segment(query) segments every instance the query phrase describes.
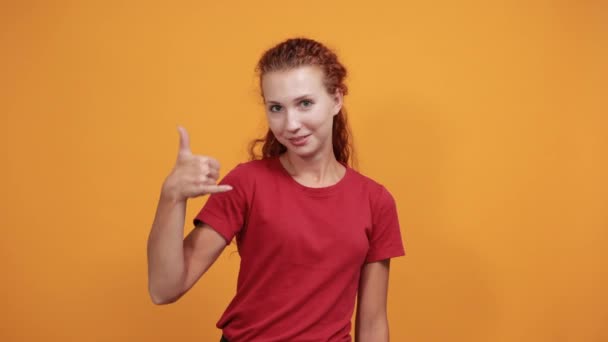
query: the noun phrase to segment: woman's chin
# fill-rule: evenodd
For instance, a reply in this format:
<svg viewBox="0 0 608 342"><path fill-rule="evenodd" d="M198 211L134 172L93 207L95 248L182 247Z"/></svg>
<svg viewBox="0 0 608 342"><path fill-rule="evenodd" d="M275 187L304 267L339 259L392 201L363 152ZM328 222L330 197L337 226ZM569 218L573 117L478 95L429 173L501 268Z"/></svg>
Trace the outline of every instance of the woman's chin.
<svg viewBox="0 0 608 342"><path fill-rule="evenodd" d="M302 159L311 159L315 157L320 153L319 149L316 149L311 146L306 146L302 147L294 148L290 146L290 153Z"/></svg>
<svg viewBox="0 0 608 342"><path fill-rule="evenodd" d="M302 145L292 144L288 143L283 145L286 146L290 154L298 157L304 159L309 159L314 158L319 155L323 153L323 150L315 140L311 139ZM331 148L328 149L331 151Z"/></svg>

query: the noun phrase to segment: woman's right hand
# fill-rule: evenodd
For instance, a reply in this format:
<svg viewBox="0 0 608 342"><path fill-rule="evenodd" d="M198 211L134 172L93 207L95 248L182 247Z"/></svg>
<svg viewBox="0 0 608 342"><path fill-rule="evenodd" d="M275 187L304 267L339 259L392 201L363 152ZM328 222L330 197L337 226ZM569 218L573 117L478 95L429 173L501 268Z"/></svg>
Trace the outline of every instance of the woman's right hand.
<svg viewBox="0 0 608 342"><path fill-rule="evenodd" d="M185 201L189 198L199 197L208 194L230 191L233 188L229 185L217 185L219 174L220 164L216 159L206 156L195 155L191 152L189 138L186 128L178 127L180 136L178 156L174 168L164 181L162 189L162 195L177 201Z"/></svg>

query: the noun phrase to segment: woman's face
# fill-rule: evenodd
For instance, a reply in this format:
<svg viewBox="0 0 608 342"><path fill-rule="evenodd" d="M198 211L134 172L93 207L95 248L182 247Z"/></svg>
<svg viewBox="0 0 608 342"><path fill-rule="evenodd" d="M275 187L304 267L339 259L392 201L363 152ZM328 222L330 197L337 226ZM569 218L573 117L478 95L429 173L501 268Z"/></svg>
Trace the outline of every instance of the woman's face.
<svg viewBox="0 0 608 342"><path fill-rule="evenodd" d="M332 133L333 117L338 114L342 106L342 95L338 92L332 95L328 94L324 83L324 74L320 68L311 66L304 66L289 70L266 73L262 78L262 88L269 127L279 142L285 146L292 153L303 158L317 156L332 150Z"/></svg>

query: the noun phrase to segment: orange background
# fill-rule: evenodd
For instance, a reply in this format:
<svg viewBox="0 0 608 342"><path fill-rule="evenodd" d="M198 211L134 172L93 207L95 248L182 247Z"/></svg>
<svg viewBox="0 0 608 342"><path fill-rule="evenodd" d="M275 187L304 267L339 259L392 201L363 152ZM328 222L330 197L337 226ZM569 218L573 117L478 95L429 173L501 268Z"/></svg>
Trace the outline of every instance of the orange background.
<svg viewBox="0 0 608 342"><path fill-rule="evenodd" d="M346 98L360 159L360 171L387 185L397 200L408 256L392 261L389 310L392 341L531 341L608 341L608 161L608 6L603 1L524 1L498 2L430 1L400 2L306 1L156 2L144 1L3 1L0 6L0 151L3 159L0 228L1 296L0 339L6 341L219 341L215 323L234 292L239 259L232 244L192 291L172 306L153 306L147 295L146 242L161 184L176 159L179 123L189 129L194 153L216 156L223 164L223 174L246 157L247 142L264 131L264 119L253 68L262 51L290 36L304 35L321 40L339 53L350 72L350 95ZM205 199L189 201L188 220L198 211Z"/></svg>

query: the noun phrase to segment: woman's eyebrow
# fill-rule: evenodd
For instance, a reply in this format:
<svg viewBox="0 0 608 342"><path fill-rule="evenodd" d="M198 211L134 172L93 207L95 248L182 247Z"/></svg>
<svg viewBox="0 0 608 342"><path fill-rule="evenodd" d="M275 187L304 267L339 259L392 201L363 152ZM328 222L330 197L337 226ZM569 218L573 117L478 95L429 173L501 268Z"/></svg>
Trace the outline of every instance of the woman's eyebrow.
<svg viewBox="0 0 608 342"><path fill-rule="evenodd" d="M298 97L293 100L293 102L297 102L304 99L312 97L312 95L308 94L304 95Z"/></svg>
<svg viewBox="0 0 608 342"><path fill-rule="evenodd" d="M309 98L313 96L309 94L308 94L297 97L293 101L293 102L297 102L306 98ZM280 104L282 103L275 101L269 100L265 102L269 104Z"/></svg>

